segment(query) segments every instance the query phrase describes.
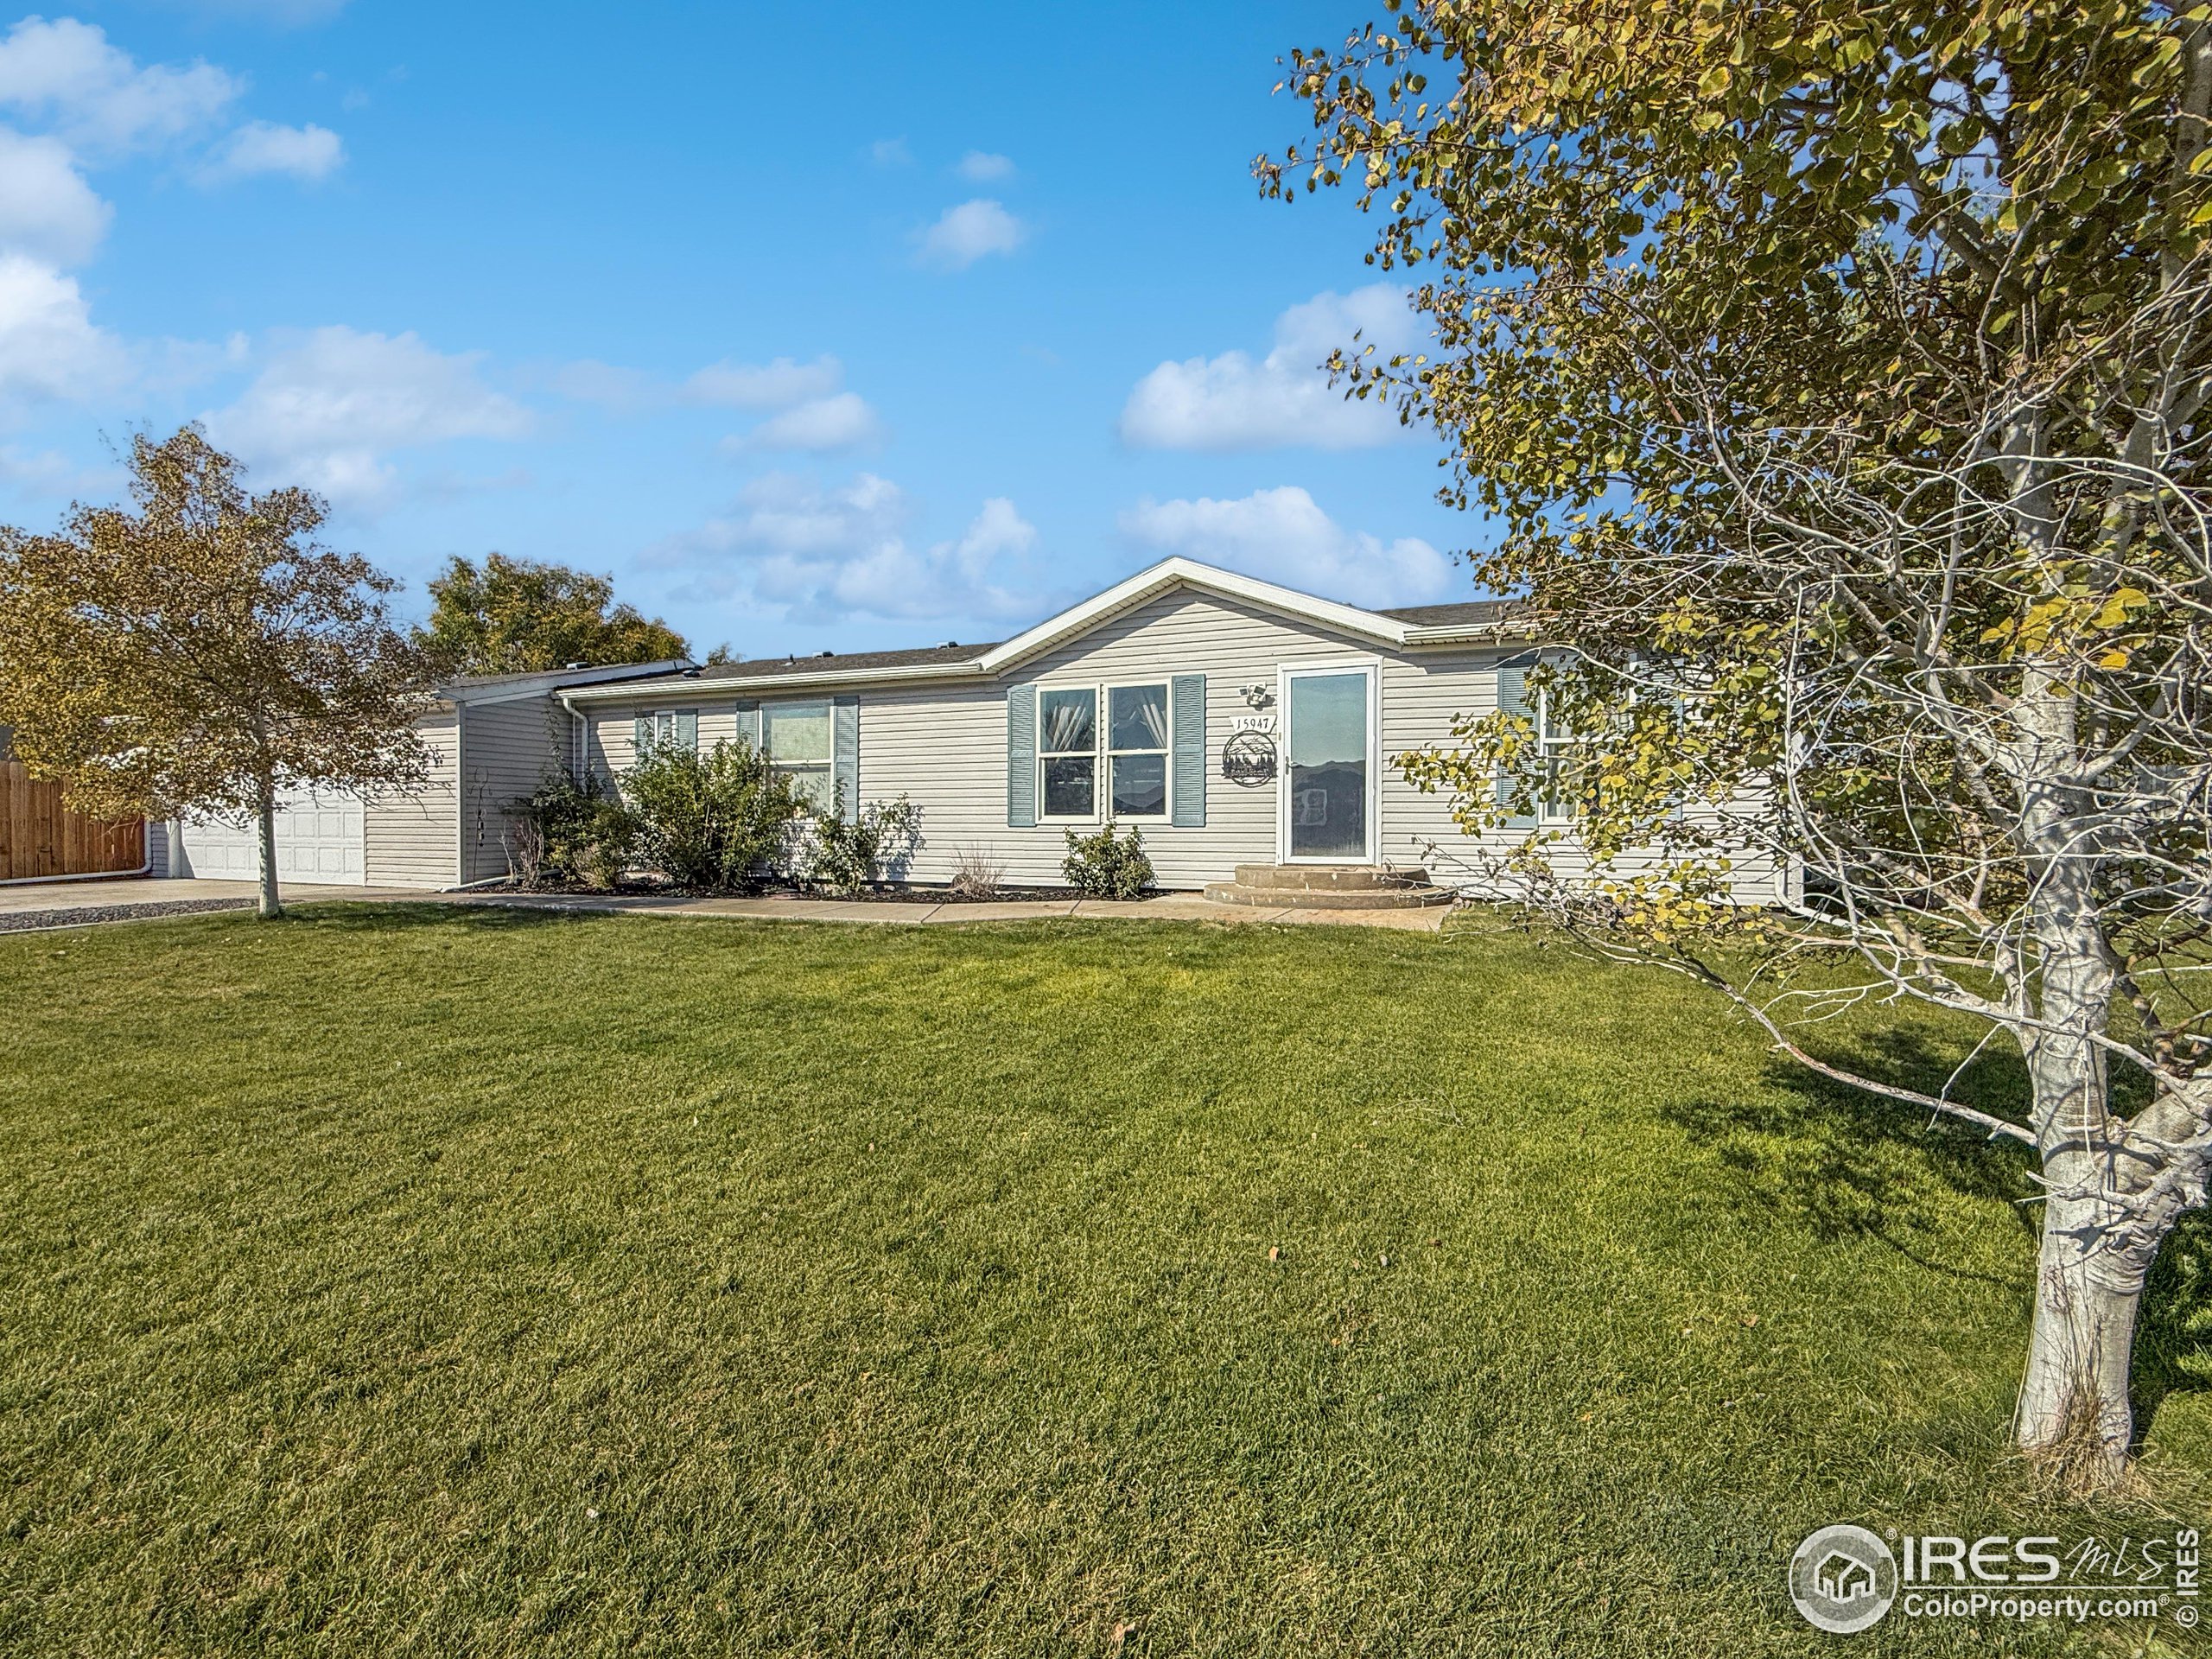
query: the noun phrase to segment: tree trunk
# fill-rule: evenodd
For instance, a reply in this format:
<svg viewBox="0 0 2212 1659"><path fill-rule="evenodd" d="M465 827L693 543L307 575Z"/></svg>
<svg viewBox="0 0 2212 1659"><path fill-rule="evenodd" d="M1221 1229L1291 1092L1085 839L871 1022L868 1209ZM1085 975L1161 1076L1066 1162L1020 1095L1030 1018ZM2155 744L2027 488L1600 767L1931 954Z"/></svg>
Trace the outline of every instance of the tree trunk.
<svg viewBox="0 0 2212 1659"><path fill-rule="evenodd" d="M2078 1486L2094 1488L2116 1482L2126 1473L2134 1433L2130 1387L2133 1348L2143 1283L2126 1252L2113 1249L2114 1206L2105 1197L2054 1197L2047 1201L2037 1267L2034 1315L2026 1371L2016 1410L2014 1437L2021 1448ZM2051 1179L2067 1185L2077 1176L2096 1180L2093 1160L2077 1150L2058 1162L2077 1165L2063 1178L2055 1168Z"/></svg>
<svg viewBox="0 0 2212 1659"><path fill-rule="evenodd" d="M258 916L267 919L283 915L276 866L275 836L276 796L273 785L264 783L261 790L258 807L259 873Z"/></svg>

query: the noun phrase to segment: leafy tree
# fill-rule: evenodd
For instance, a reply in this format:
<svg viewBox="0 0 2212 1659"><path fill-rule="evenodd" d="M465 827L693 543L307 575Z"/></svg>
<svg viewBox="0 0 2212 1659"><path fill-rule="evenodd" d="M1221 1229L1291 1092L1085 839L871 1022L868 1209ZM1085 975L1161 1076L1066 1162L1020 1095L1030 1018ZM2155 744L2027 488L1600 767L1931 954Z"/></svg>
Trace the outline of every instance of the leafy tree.
<svg viewBox="0 0 2212 1659"><path fill-rule="evenodd" d="M251 496L240 483L238 464L188 425L165 442L134 438L130 462L133 506L73 506L55 535L0 528L0 722L14 726L14 749L33 775L63 782L75 807L99 816L159 816L188 810L259 818L262 915L281 913L272 823L279 794L294 786L365 789L418 781L428 756L412 726L432 699L428 664L390 624L385 599L396 585L359 556L328 551L313 540L327 509L312 493L289 486Z"/></svg>
<svg viewBox="0 0 2212 1659"><path fill-rule="evenodd" d="M1480 579L1526 598L1542 652L1529 680L1563 747L1519 709L1459 721L1454 742L1403 758L1471 831L1524 824L1542 795L1574 804L1573 827L1509 833L1489 879L1601 949L1665 963L1734 996L1792 1056L1885 1095L2028 1146L2037 1160L2043 1233L2018 1442L2090 1485L2124 1472L2133 1432L2126 1384L2144 1279L2177 1218L2204 1203L2212 1162L2212 1041L2202 990L2212 920L2212 564L2202 413L2211 391L2212 13L2149 0L1810 0L1780 7L1673 0L1388 0L1389 14L1337 49L1293 54L1288 84L1313 107L1318 139L1255 167L1269 194L1346 183L1384 218L1373 258L1412 270L1437 346L1425 355L1337 354L1351 391L1433 423L1450 445L1447 500L1497 515L1508 532ZM1801 1020L1902 996L1959 1011L2018 1045L2031 1086L2024 1111L1813 1054ZM1726 902L1731 873L1751 857L1798 873L1789 904L1757 912ZM1592 856L1594 879L1568 880L1562 849Z"/></svg>
<svg viewBox="0 0 2212 1659"><path fill-rule="evenodd" d="M428 626L416 631L416 639L448 673L475 675L550 671L575 664L599 666L687 658L686 640L658 619L646 619L628 604L615 604L611 578L550 563L512 558L494 551L480 566L456 556L429 586L435 604Z"/></svg>

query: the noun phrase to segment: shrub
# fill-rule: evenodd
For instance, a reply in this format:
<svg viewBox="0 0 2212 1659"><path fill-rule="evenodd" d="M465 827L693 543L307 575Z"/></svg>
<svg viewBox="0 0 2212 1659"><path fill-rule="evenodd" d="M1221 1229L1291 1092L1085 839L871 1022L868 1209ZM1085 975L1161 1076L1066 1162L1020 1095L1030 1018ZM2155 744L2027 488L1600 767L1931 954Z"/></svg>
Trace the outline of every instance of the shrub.
<svg viewBox="0 0 2212 1659"><path fill-rule="evenodd" d="M893 800L869 802L849 822L843 815L842 788L834 785L830 812L813 820L808 871L811 878L835 890L849 893L874 881L887 867L899 873L918 843L919 810L904 793Z"/></svg>
<svg viewBox="0 0 2212 1659"><path fill-rule="evenodd" d="M957 849L957 862L950 886L954 892L968 898L987 898L999 893L1004 886L1005 867L980 845L968 844Z"/></svg>
<svg viewBox="0 0 2212 1659"><path fill-rule="evenodd" d="M511 870L524 887L582 885L602 889L613 888L628 867L637 838L637 824L621 802L593 775L580 782L563 772L548 772L531 796L508 804L507 810L518 819L505 838Z"/></svg>
<svg viewBox="0 0 2212 1659"><path fill-rule="evenodd" d="M638 845L641 861L678 886L722 891L751 886L781 863L794 825L806 810L805 799L791 779L778 772L748 744L721 741L704 753L672 744L653 745L623 777L623 791L638 824Z"/></svg>
<svg viewBox="0 0 2212 1659"><path fill-rule="evenodd" d="M1088 895L1121 899L1135 899L1153 880L1154 873L1150 861L1143 848L1141 830L1132 827L1125 842L1117 838L1115 824L1109 820L1094 835L1080 837L1072 829L1065 833L1068 851L1062 867L1069 884Z"/></svg>

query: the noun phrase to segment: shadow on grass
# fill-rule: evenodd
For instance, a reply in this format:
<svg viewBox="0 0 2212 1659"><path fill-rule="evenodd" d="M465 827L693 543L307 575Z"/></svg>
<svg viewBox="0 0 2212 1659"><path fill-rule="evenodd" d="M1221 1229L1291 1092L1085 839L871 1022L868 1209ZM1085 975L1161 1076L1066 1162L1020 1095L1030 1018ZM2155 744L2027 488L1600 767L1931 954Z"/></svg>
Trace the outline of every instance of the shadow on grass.
<svg viewBox="0 0 2212 1659"><path fill-rule="evenodd" d="M2167 1240L2148 1279L2139 1316L2132 1389L2139 1443L2145 1437L2158 1408L2170 1395L2212 1392L2212 1212L2199 1211L2184 1217Z"/></svg>
<svg viewBox="0 0 2212 1659"><path fill-rule="evenodd" d="M1916 1109L1834 1081L1777 1056L1764 1066L1758 1097L1697 1101L1668 1109L1669 1118L1738 1173L1745 1205L1790 1219L1822 1240L1863 1236L1882 1243L1926 1269L1953 1277L2010 1283L1935 1257L1924 1246L1941 1222L1928 1190L1930 1176L1948 1192L1980 1202L2005 1203L2030 1236L2037 1225L2031 1207L2016 1202L2036 1191L2028 1175L2034 1160L2026 1149ZM1852 1051L1822 1057L1863 1075L1931 1094L1944 1088L1963 1052L1908 1027L1866 1035ZM1951 1085L1951 1097L2001 1116L2017 1116L2028 1089L2019 1058L1984 1049Z"/></svg>
<svg viewBox="0 0 2212 1659"><path fill-rule="evenodd" d="M318 929L363 935L387 935L436 927L453 928L473 934L512 932L613 915L620 912L550 906L516 906L429 902L331 900L289 906L279 923L309 923Z"/></svg>

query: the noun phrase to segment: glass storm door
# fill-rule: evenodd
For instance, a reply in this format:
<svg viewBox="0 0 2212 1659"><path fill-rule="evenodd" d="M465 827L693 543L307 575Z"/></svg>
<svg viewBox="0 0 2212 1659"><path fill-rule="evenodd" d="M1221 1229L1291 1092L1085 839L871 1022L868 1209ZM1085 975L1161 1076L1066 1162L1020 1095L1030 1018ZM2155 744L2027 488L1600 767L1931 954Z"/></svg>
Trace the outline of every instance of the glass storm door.
<svg viewBox="0 0 2212 1659"><path fill-rule="evenodd" d="M1371 863L1374 760L1371 753L1373 674L1364 668L1286 673L1287 764L1281 785L1284 858L1292 861Z"/></svg>

